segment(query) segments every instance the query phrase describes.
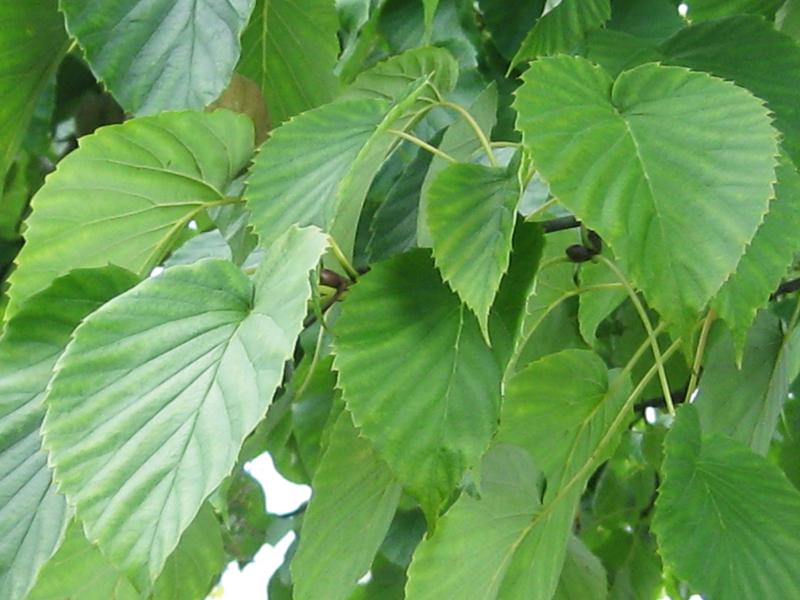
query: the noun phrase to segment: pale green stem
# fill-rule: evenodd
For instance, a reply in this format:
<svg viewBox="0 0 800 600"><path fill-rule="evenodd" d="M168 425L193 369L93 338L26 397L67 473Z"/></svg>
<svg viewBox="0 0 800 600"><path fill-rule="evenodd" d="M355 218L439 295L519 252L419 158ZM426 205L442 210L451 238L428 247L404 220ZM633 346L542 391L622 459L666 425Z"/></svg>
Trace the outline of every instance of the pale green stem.
<svg viewBox="0 0 800 600"><path fill-rule="evenodd" d="M800 319L800 296L799 296L793 313L790 319L788 326L788 331L791 332L795 327Z"/></svg>
<svg viewBox="0 0 800 600"><path fill-rule="evenodd" d="M557 198L552 198L547 201L541 206L525 217L525 222L530 222L553 206L559 203Z"/></svg>
<svg viewBox="0 0 800 600"><path fill-rule="evenodd" d="M656 335L649 317L636 292L620 269L611 261L603 255L597 255L595 259L607 266L623 285L635 308L645 328L646 333L650 341L651 346L655 359L655 363L658 367L658 374L662 390L669 414L674 415L675 411L670 389Z"/></svg>
<svg viewBox="0 0 800 600"><path fill-rule="evenodd" d="M309 385L315 369L318 363L321 352L321 348L324 338L326 328L323 323L320 323L320 328L315 347L314 353L312 356L307 374L294 396L297 398L301 397Z"/></svg>
<svg viewBox="0 0 800 600"><path fill-rule="evenodd" d="M469 112L464 108L456 103L448 101L441 101L440 105L455 111L460 114L473 130L485 152L489 161L492 166L497 166L496 160L492 151L491 144L489 140L477 122Z"/></svg>
<svg viewBox="0 0 800 600"><path fill-rule="evenodd" d="M347 274L350 279L354 282L358 280L359 274L347 258L332 236L327 236L333 253L335 257Z"/></svg>
<svg viewBox="0 0 800 600"><path fill-rule="evenodd" d="M698 343L695 353L691 370L689 382L686 391L686 399L690 401L697 386L701 366L706 347L711 326L715 317L714 309L710 309L703 321L702 328L699 336Z"/></svg>
<svg viewBox="0 0 800 600"><path fill-rule="evenodd" d="M457 160L445 152L413 135L403 131L392 129L388 129L387 132L395 135L414 144L423 149L452 163L457 163Z"/></svg>

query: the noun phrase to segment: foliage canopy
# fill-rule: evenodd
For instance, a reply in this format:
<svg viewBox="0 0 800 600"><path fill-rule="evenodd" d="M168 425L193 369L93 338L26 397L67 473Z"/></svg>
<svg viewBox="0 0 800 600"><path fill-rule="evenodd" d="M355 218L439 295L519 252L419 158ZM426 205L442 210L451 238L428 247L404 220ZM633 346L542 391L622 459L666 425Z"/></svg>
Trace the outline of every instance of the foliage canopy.
<svg viewBox="0 0 800 600"><path fill-rule="evenodd" d="M295 541L269 584L270 598L305 600L686 600L694 593L711 600L800 599L800 300L800 1L508 0L36 0L0 6L0 597L10 600L65 599L192 600L206 597L228 562L249 563L261 546L294 531ZM271 514L246 464L267 451L285 478L312 486L311 501L290 514Z"/></svg>

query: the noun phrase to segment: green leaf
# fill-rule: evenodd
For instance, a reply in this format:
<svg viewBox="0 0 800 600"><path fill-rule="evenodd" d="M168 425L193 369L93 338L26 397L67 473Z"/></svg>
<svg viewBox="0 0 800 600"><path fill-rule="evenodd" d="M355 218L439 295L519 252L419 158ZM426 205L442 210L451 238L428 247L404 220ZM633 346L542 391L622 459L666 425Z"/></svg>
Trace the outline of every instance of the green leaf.
<svg viewBox="0 0 800 600"><path fill-rule="evenodd" d="M800 85L800 46L789 36L775 30L772 24L754 16L740 16L696 25L683 30L662 45L661 50L666 63L684 66L697 71L705 71L748 89L756 96L765 101L775 118L775 127L783 133L782 144L796 165L800 165L800 111L797 100L797 90Z"/></svg>
<svg viewBox="0 0 800 600"><path fill-rule="evenodd" d="M800 227L800 175L792 164L784 157L777 170L778 181L775 190L775 197L770 204L770 209L732 276L724 284L711 304L733 331L738 361L741 357L747 335L759 309L764 308L794 260L794 256L800 249L797 233Z"/></svg>
<svg viewBox="0 0 800 600"><path fill-rule="evenodd" d="M419 118L418 98L427 90L427 83L418 81L414 89L395 104L372 98L345 100L324 106L298 116L275 131L259 153L248 181L245 196L252 214L252 222L263 244L267 244L292 224L319 226L333 235L346 255L352 254L359 217L370 184L398 139L391 129L405 130Z"/></svg>
<svg viewBox="0 0 800 600"><path fill-rule="evenodd" d="M14 3L3 3L0 7L0 73L0 173L0 183L5 180L6 173L17 153L37 105L37 99L48 84L67 48L68 40L64 30L63 20L57 9L57 0L45 0L20 6ZM4 192L0 184L0 202Z"/></svg>
<svg viewBox="0 0 800 600"><path fill-rule="evenodd" d="M507 365L522 334L522 327L525 316L526 305L533 289L535 278L540 265L545 244L545 234L537 223L525 222L523 218L518 218L514 231L512 241L513 249L508 270L501 282L492 310L493 317L489 320L493 352L500 357L500 365Z"/></svg>
<svg viewBox="0 0 800 600"><path fill-rule="evenodd" d="M506 378L526 365L519 363L523 357L525 349L541 325L562 306L565 300L577 296L578 289L574 281L574 265L564 259L564 248L578 241L573 231L565 231L547 235L540 264L536 272L532 290L527 298L516 343L507 368Z"/></svg>
<svg viewBox="0 0 800 600"><path fill-rule="evenodd" d="M626 300L627 294L614 273L605 265L601 263L588 262L581 265L580 270L580 287L585 290L580 296L578 318L580 331L583 338L589 345L594 346L596 342L597 328L608 316ZM615 260L609 251L604 252L611 260Z"/></svg>
<svg viewBox="0 0 800 600"><path fill-rule="evenodd" d="M776 28L790 36L796 40L800 40L800 1L796 0L787 0L783 6L778 12L776 16Z"/></svg>
<svg viewBox="0 0 800 600"><path fill-rule="evenodd" d="M647 64L622 74L614 82L602 69L581 58L562 57L537 60L525 75L517 94L518 126L539 170L557 198L609 244L649 303L678 330L690 328L701 310L734 270L767 210L775 174L777 142L767 111L752 94L727 82L681 68Z"/></svg>
<svg viewBox="0 0 800 600"><path fill-rule="evenodd" d="M518 548L511 560L502 589L519 597L549 599L556 589L565 554L567 541L579 500L589 478L596 468L613 453L629 413L631 384L627 375L608 371L602 360L593 352L582 350L566 350L538 360L510 379L507 385L497 442L514 444L527 449L548 481L542 508L518 541Z"/></svg>
<svg viewBox="0 0 800 600"><path fill-rule="evenodd" d="M512 67L526 61L546 56L569 52L574 49L589 31L600 28L611 16L610 0L563 0L560 4L541 17L527 35L511 62Z"/></svg>
<svg viewBox="0 0 800 600"><path fill-rule="evenodd" d="M388 58L360 74L342 94L343 99L373 98L398 102L408 95L421 78L431 77L437 88L443 93L454 89L458 76L458 64L450 52L443 48L429 47L421 47L409 50L399 55Z"/></svg>
<svg viewBox="0 0 800 600"><path fill-rule="evenodd" d="M210 505L205 503L193 522L183 534L177 547L168 559L162 572L155 584L150 600L195 600L206 597L225 566L226 558L219 524Z"/></svg>
<svg viewBox="0 0 800 600"><path fill-rule="evenodd" d="M250 21L242 36L242 51L237 70L258 84L263 94L273 124L278 124L297 114L329 102L336 96L337 82L333 73L339 50L337 35L338 22L334 2L330 0L305 0L301 3L290 0L256 0Z"/></svg>
<svg viewBox="0 0 800 600"><path fill-rule="evenodd" d="M376 210L370 224L371 233L368 245L368 249L371 262L383 260L416 247L417 227L421 188L434 155L423 149L419 148L414 158L389 188L382 203ZM370 193L374 191L374 186Z"/></svg>
<svg viewBox="0 0 800 600"><path fill-rule="evenodd" d="M93 71L126 110L136 114L149 114L164 110L204 107L216 99L228 84L239 56L240 46L239 39L252 10L254 0L230 0L220 4L211 0L121 0L111 3L100 0L60 0L60 8L64 13L68 32L78 41Z"/></svg>
<svg viewBox="0 0 800 600"><path fill-rule="evenodd" d="M614 78L622 72L648 62L657 62L664 59L656 46L649 41L624 32L607 29L602 29L588 33L581 54L591 61L600 65Z"/></svg>
<svg viewBox="0 0 800 600"><path fill-rule="evenodd" d="M488 445L496 424L500 387L500 369L481 336L477 322L441 281L428 252L417 250L375 265L349 293L336 327L334 366L339 373L339 387L356 424L402 481L420 500L430 525L434 522L440 506L459 481L465 469L475 463Z"/></svg>
<svg viewBox="0 0 800 600"><path fill-rule="evenodd" d="M48 288L34 296L7 324L0 343L0 475L0 597L10 600L23 598L34 582L38 571L56 549L62 537L68 516L67 504L52 484L46 453L42 451L39 430L44 414L43 397L55 363L67 344L74 328L86 317L110 299L133 286L138 280L131 274L114 266L96 270L80 270L58 279Z"/></svg>
<svg viewBox="0 0 800 600"><path fill-rule="evenodd" d="M355 587L358 579L366 573L391 523L400 498L401 487L385 463L377 456L370 443L362 438L353 426L350 415L344 411L339 417L331 435L331 440L313 482L313 495L303 522L298 551L292 562L292 573L297 600L316 599L345 600Z"/></svg>
<svg viewBox="0 0 800 600"><path fill-rule="evenodd" d="M428 224L432 237L434 258L442 277L476 315L484 335L488 340L488 326L489 312L503 276L508 269L516 210L521 194L520 182L516 173L517 162L513 160L509 167L493 167L476 164L453 163L439 173L428 191Z"/></svg>
<svg viewBox="0 0 800 600"><path fill-rule="evenodd" d="M43 570L35 586L27 600L109 600L141 600L142 596L134 587L125 575L108 562L104 555L86 539L79 523L73 520L68 525L64 542ZM163 574L156 583L152 595L148 596L149 600L194 600L205 596L224 565L224 556L219 526L210 507L206 504L184 534L177 548L167 561Z"/></svg>
<svg viewBox="0 0 800 600"><path fill-rule="evenodd" d="M580 539L574 536L570 536L567 547L567 551L557 590L553 596L553 600L606 600L608 592L608 587L605 570L599 559L595 556L591 552Z"/></svg>
<svg viewBox="0 0 800 600"><path fill-rule="evenodd" d="M695 22L721 18L744 13L751 14L758 14L772 18L784 0L691 0L687 16L690 21Z"/></svg>
<svg viewBox="0 0 800 600"><path fill-rule="evenodd" d="M656 504L653 528L658 538L660 553L678 576L684 579L699 593L712 598L746 600L800 597L800 574L795 559L800 553L800 492L791 485L779 468L737 442L718 434L702 435L698 413L692 405L680 408L672 430L667 436L663 483Z"/></svg>
<svg viewBox="0 0 800 600"><path fill-rule="evenodd" d="M73 519L68 526L63 544L42 571L38 581L27 600L72 600L77 597L83 600L141 600L141 595L125 576L110 564L100 551L86 539L79 523Z"/></svg>
<svg viewBox="0 0 800 600"><path fill-rule="evenodd" d="M485 27L488 31L494 44L503 56L505 58L510 60L518 50L526 35L541 15L545 5L545 0L535 0L528 2L509 2L505 0L479 0L478 4L482 14Z"/></svg>
<svg viewBox="0 0 800 600"><path fill-rule="evenodd" d="M658 43L666 39L685 26L685 22L678 12L673 0L612 0L612 16L606 27L610 29L629 34L653 43Z"/></svg>
<svg viewBox="0 0 800 600"><path fill-rule="evenodd" d="M464 119L459 119L446 130L439 147L443 151L459 162L468 162L477 151L481 148L481 144L474 131ZM427 208L429 201L429 191L433 182L440 172L451 164L445 159L438 156L434 156L422 186L421 191L417 228L418 244L422 247L429 247L433 244L427 222ZM496 85L489 85L478 96L468 110L487 138L497 121L497 110L498 94Z"/></svg>
<svg viewBox="0 0 800 600"><path fill-rule="evenodd" d="M706 433L723 433L751 447L754 452L766 456L791 384L800 372L800 330L796 329L784 336L781 320L772 313L762 311L747 335L741 367L737 365L732 336L726 332L709 348L696 403L697 410Z"/></svg>
<svg viewBox="0 0 800 600"><path fill-rule="evenodd" d="M43 434L58 485L76 510L91 541L96 541L112 563L128 572L141 590L158 576L166 559L203 502L234 466L243 440L261 420L283 375L284 362L291 357L311 293L308 275L325 249L325 237L317 230L292 228L269 248L253 282L231 263L213 260L170 269L113 300L82 323L61 360L48 394Z"/></svg>
<svg viewBox="0 0 800 600"><path fill-rule="evenodd" d="M439 600L443 598L457 598L461 600L493 600L497 598L508 566L510 555L541 507L540 502L539 474L529 454L515 446L501 444L494 447L483 457L480 478L480 499L464 493L439 521L434 535L424 540L417 549L409 568L406 600Z"/></svg>
<svg viewBox="0 0 800 600"><path fill-rule="evenodd" d="M253 130L248 118L225 111L210 113L175 113L137 119L118 125L103 128L94 134L81 139L80 147L62 160L56 171L32 200L33 213L27 222L26 243L17 258L18 268L11 276L9 314L13 314L28 297L47 286L55 278L77 268L118 265L145 277L167 254L188 222L209 207L228 202L223 191L252 156Z"/></svg>

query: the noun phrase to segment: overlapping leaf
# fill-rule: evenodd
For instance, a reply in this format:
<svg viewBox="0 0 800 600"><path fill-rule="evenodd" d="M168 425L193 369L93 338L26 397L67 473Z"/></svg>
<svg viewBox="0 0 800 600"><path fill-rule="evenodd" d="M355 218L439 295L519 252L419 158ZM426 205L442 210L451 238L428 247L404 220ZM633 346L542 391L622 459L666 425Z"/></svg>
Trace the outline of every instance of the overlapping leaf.
<svg viewBox="0 0 800 600"><path fill-rule="evenodd" d="M475 314L487 340L489 312L501 280L509 265L512 237L517 206L521 195L521 188L516 169L519 163L513 160L509 167L494 167L475 164L454 163L439 173L428 191L428 224L432 237L434 258L443 278Z"/></svg>
<svg viewBox="0 0 800 600"><path fill-rule="evenodd" d="M647 64L626 72L613 81L602 69L581 58L561 57L537 60L525 75L515 103L519 115L518 126L540 172L555 196L609 243L651 305L679 330L692 326L698 313L731 274L763 218L773 193L778 137L761 102L746 91L727 82L681 68Z"/></svg>
<svg viewBox="0 0 800 600"><path fill-rule="evenodd" d="M691 21L696 22L742 14L757 14L772 17L784 0L692 0L689 4L689 8L687 16Z"/></svg>
<svg viewBox="0 0 800 600"><path fill-rule="evenodd" d="M800 108L797 101L797 90L800 85L800 46L789 36L775 30L771 24L756 16L741 16L702 23L680 31L660 47L665 63L679 65L695 70L708 72L718 77L730 80L747 89L764 101L775 116L775 126L783 133L782 145L796 164L800 164Z"/></svg>
<svg viewBox="0 0 800 600"><path fill-rule="evenodd" d="M703 435L696 409L690 405L680 409L672 431L667 437L663 484L657 501L653 527L657 535L661 554L679 577L683 578L699 593L713 598L751 600L800 596L800 575L795 558L800 552L800 495L776 465L750 451L747 447L719 434Z"/></svg>
<svg viewBox="0 0 800 600"><path fill-rule="evenodd" d="M557 590L553 596L553 600L605 600L608 594L608 588L605 569L600 561L586 546L580 539L571 535L567 547L567 551Z"/></svg>
<svg viewBox="0 0 800 600"><path fill-rule="evenodd" d="M496 423L500 388L500 367L483 340L476 320L442 282L427 251L417 250L375 265L349 293L336 327L336 355L334 365L339 373L339 386L355 422L406 486L419 498L429 520L435 519L439 506L455 486L466 468L475 463L488 444Z"/></svg>
<svg viewBox="0 0 800 600"><path fill-rule="evenodd" d="M313 496L304 520L298 551L292 562L292 572L297 600L324 598L328 600L346 600L360 577L366 573L390 525L400 498L401 488L386 464L379 458L368 441L364 440L353 426L350 415L345 411L339 417L333 429L329 444L313 482Z"/></svg>
<svg viewBox="0 0 800 600"><path fill-rule="evenodd" d="M256 0L250 21L242 36L242 53L237 70L257 83L264 95L273 124L278 124L303 111L314 108L332 100L336 96L337 82L333 72L339 50L337 35L338 22L333 2L326 0L305 0L301 3L290 0Z"/></svg>
<svg viewBox="0 0 800 600"><path fill-rule="evenodd" d="M0 7L0 92L0 181L4 181L6 173L20 145L37 103L37 98L54 72L66 50L68 42L64 29L63 19L58 11L57 0L48 0L27 4L23 8L13 3L3 3ZM0 199L2 196L2 186L0 186Z"/></svg>
<svg viewBox="0 0 800 600"><path fill-rule="evenodd" d="M509 445L499 445L492 448L483 458L480 477L481 485L480 500L464 493L439 521L435 534L422 542L415 552L409 571L406 593L407 600L431 600L445 598L458 598L462 600L493 600L497 598L509 563L509 555L540 509L540 477L530 455L520 448Z"/></svg>
<svg viewBox="0 0 800 600"><path fill-rule="evenodd" d="M754 452L766 456L791 384L800 372L800 329L784 334L781 320L769 312L761 312L748 333L741 366L737 366L731 335L721 335L708 351L696 404L705 432L723 433L751 447Z"/></svg>
<svg viewBox="0 0 800 600"><path fill-rule="evenodd" d="M239 39L253 8L253 0L231 0L221 3L210 0L123 0L112 2L101 0L61 0L60 6L64 13L68 31L80 44L94 73L106 84L114 96L127 111L139 114L148 114L170 109L201 108L215 100L227 85L239 56L240 46Z"/></svg>
<svg viewBox="0 0 800 600"><path fill-rule="evenodd" d="M800 175L790 161L783 159L777 170L778 182L775 189L775 199L771 202L769 211L730 279L723 285L712 304L720 316L732 328L737 355L741 356L748 330L756 317L757 310L765 307L771 295L777 288L800 248L796 233L800 227Z"/></svg>
<svg viewBox="0 0 800 600"><path fill-rule="evenodd" d="M460 119L448 127L439 146L442 151L446 153L457 161L466 162L481 148L481 144L474 131L464 119ZM439 156L434 156L422 185L421 192L417 228L418 245L422 247L430 247L432 242L427 220L427 208L429 201L428 193L431 185L440 172L450 164L447 160ZM469 112L484 134L488 137L497 120L497 110L498 94L496 86L491 85L482 91L469 108Z"/></svg>
<svg viewBox="0 0 800 600"><path fill-rule="evenodd" d="M610 375L601 359L593 352L581 350L566 350L535 361L508 381L497 441L514 444L527 450L547 479L547 489L543 499L543 507L520 535L508 557L509 563L502 590L528 598L550 598L555 591L561 570L569 532L578 501L589 478L596 466L613 452L626 418L628 395L631 388L628 378L619 374Z"/></svg>
<svg viewBox="0 0 800 600"><path fill-rule="evenodd" d="M166 255L187 223L207 207L229 202L223 190L247 163L252 154L253 134L252 125L246 117L223 111L209 113L167 113L101 129L96 134L82 138L79 149L67 156L32 201L33 213L27 222L26 244L17 259L18 267L11 277L9 313L13 313L26 298L44 288L55 278L73 269L115 264L143 276Z"/></svg>
<svg viewBox="0 0 800 600"><path fill-rule="evenodd" d="M102 553L86 539L79 523L73 520L68 526L63 544L43 570L28 600L110 600L141 600L143 596L132 584L124 574L109 563ZM152 594L148 596L149 600L196 600L208 593L212 581L224 565L224 555L219 526L210 507L206 504L184 534L177 548L167 561L164 571L156 583Z"/></svg>
<svg viewBox="0 0 800 600"><path fill-rule="evenodd" d="M13 600L23 597L34 582L38 571L58 546L66 524L68 510L63 497L56 492L47 463L47 454L42 451L39 430L44 414L43 396L55 363L67 344L73 330L84 318L110 299L134 285L137 279L130 273L114 267L76 271L55 281L50 287L34 296L8 323L0 342L0 597Z"/></svg>
<svg viewBox="0 0 800 600"><path fill-rule="evenodd" d="M248 180L245 196L252 214L252 222L263 244L268 244L290 224L314 224L332 233L346 254L351 253L362 205L369 187L389 151L394 147L398 138L389 129L404 130L417 120L419 97L429 89L425 80L419 80L395 103L370 97L336 102L302 114L276 130L260 152ZM430 73L431 80L438 86L446 84L448 75Z"/></svg>
<svg viewBox="0 0 800 600"><path fill-rule="evenodd" d="M572 51L589 31L600 28L611 16L610 0L563 0L560 4L540 18L522 42L520 47L511 62L512 67L522 62L544 56L551 56L559 53Z"/></svg>
<svg viewBox="0 0 800 600"><path fill-rule="evenodd" d="M422 47L410 50L381 62L358 76L343 93L343 98L375 98L397 102L410 92L412 87L419 79L434 75L437 89L449 90L454 87L458 76L458 64L450 52L442 48L430 47Z"/></svg>
<svg viewBox="0 0 800 600"><path fill-rule="evenodd" d="M253 282L229 262L210 260L183 267L175 267L143 283L104 306L80 326L61 360L47 397L47 414L42 430L59 487L75 507L91 542L95 540L112 563L129 573L140 589L156 579L168 556L204 501L235 464L241 443L261 419L283 375L284 362L291 356L311 292L308 275L323 253L327 240L318 230L292 228L269 248Z"/></svg>
<svg viewBox="0 0 800 600"><path fill-rule="evenodd" d="M607 370L599 358L587 351L565 351L532 364L509 382L498 435L499 444L485 456L481 476L481 500L464 494L441 520L434 535L418 547L409 572L408 600L423 600L446 597L481 600L504 598L551 599L557 588L576 507L586 482L598 463L612 451L624 418L619 418L630 387L626 380L609 383ZM543 500L541 495L538 467L548 483Z"/></svg>

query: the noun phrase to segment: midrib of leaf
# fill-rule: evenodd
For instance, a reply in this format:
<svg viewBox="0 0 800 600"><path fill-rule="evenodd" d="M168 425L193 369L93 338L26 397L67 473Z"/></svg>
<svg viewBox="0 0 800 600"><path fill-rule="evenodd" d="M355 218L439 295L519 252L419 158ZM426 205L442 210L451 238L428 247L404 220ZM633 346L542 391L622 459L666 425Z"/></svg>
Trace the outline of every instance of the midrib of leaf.
<svg viewBox="0 0 800 600"><path fill-rule="evenodd" d="M652 207L654 213L661 239L665 241L671 239L665 234L664 227L664 219L659 209L659 204L656 199L656 195L653 189L651 179L643 157L640 150L640 144L623 113L622 113L616 105L613 105L631 141L649 193L649 203ZM677 281L674 261L670 252L663 253L669 263L670 271L673 280ZM610 98L613 98L615 88L619 79L615 80L610 93ZM677 287L680 294L680 286Z"/></svg>
<svg viewBox="0 0 800 600"><path fill-rule="evenodd" d="M450 396L458 364L459 346L464 324L464 305L459 303L458 311L459 319L459 323L453 345L454 352L452 364L446 390L444 395L445 399L443 415L439 423L439 438L443 440L446 436L446 428L450 404L451 400Z"/></svg>
<svg viewBox="0 0 800 600"><path fill-rule="evenodd" d="M213 374L210 378L202 395L203 400L198 404L197 409L193 411L190 427L180 452L180 457L177 462L178 466L183 463L187 449L194 435L199 414L212 386L215 382L221 365L232 341L237 335L243 323L252 313L252 307L236 326L225 342L218 359L213 362L208 369L213 369ZM162 520L167 503L163 501L156 522L156 527L152 528L153 534L150 540L151 559L156 546L153 542ZM179 468L171 469L171 481L166 495L172 495ZM171 400L165 404L143 427L147 426L158 413L171 404ZM101 520L111 503L108 503L98 520ZM172 550L178 545L180 537L174 543ZM202 506L193 514L193 520ZM203 376L207 371L198 374L198 378ZM202 566L197 565L199 572L203 570ZM229 421L231 415L226 415ZM147 462L143 461L142 466Z"/></svg>

